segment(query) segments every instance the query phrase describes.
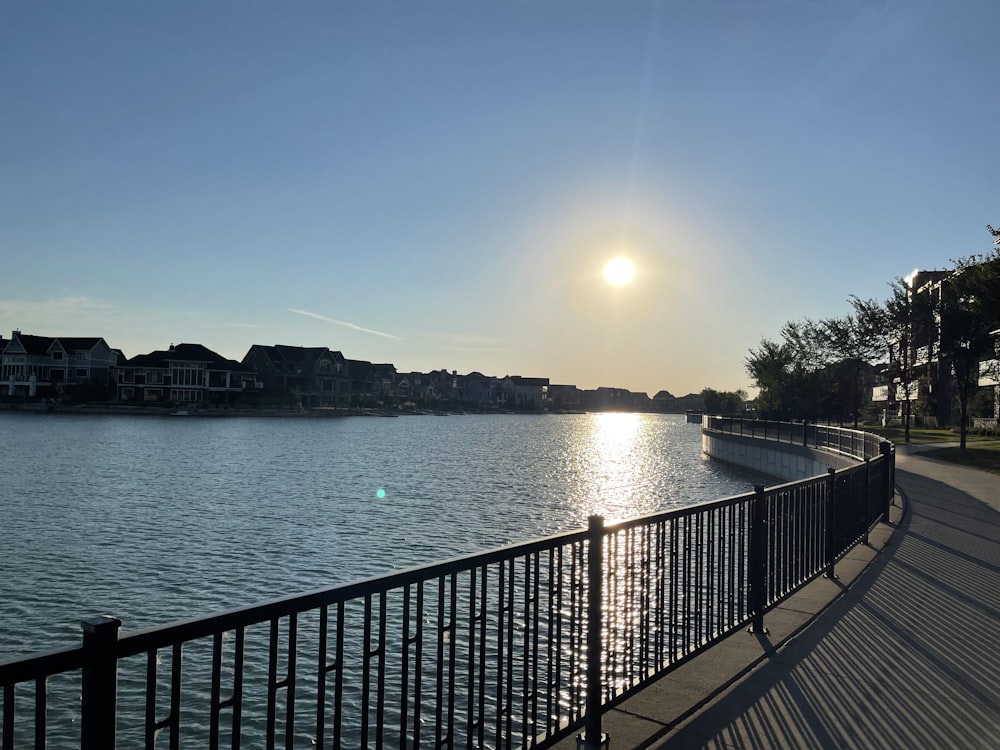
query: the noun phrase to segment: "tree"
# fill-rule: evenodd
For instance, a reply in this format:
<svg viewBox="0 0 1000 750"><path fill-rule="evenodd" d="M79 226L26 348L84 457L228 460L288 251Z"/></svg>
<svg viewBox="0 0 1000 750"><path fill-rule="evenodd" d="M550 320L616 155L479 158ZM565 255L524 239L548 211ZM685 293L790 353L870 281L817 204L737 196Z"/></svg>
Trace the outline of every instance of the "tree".
<svg viewBox="0 0 1000 750"><path fill-rule="evenodd" d="M701 393L704 404L704 411L709 414L720 415L734 415L742 413L743 408L747 395L745 391L739 390L734 392L720 391L705 387Z"/></svg>
<svg viewBox="0 0 1000 750"><path fill-rule="evenodd" d="M786 417L790 414L794 356L792 348L786 344L781 344L765 338L757 349L751 349L744 363L747 372L759 390L758 401L758 409L763 417Z"/></svg>
<svg viewBox="0 0 1000 750"><path fill-rule="evenodd" d="M849 300L854 312L841 318L833 318L822 321L817 325L815 336L827 363L837 365L831 370L834 377L834 392L840 395L840 414L846 409L852 415L854 427L858 427L859 418L873 366L885 351L885 310L881 303L871 299L862 300L852 295Z"/></svg>
<svg viewBox="0 0 1000 750"><path fill-rule="evenodd" d="M929 295L917 295L912 287L913 279L897 277L890 285L892 294L885 304L885 336L890 364L890 388L897 391L890 396L895 397L902 391L904 405L903 416L905 442L910 443L910 429L913 410L912 398L917 379L915 342L927 339L925 332L933 325L933 304Z"/></svg>
<svg viewBox="0 0 1000 750"><path fill-rule="evenodd" d="M955 389L960 411L960 448L965 449L970 402L977 392L981 363L995 361L996 351L995 337L1000 326L1000 251L995 251L990 255L974 255L956 261L956 269L942 290L940 315L940 355L950 363L955 382ZM989 227L989 231L997 237L996 231Z"/></svg>

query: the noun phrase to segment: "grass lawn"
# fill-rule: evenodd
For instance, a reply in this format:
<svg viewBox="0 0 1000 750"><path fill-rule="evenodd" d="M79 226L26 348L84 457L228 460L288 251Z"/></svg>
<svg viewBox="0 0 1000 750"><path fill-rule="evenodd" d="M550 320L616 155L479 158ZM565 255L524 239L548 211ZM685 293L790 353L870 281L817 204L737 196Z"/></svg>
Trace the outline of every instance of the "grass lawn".
<svg viewBox="0 0 1000 750"><path fill-rule="evenodd" d="M1000 440L969 442L965 451L957 447L949 447L932 449L921 453L920 455L987 471L1000 475Z"/></svg>
<svg viewBox="0 0 1000 750"><path fill-rule="evenodd" d="M991 472L1000 475L1000 439L993 436L967 434L967 449L963 451L957 447L943 447L924 451L919 455ZM944 429L921 429L911 428L910 433L911 443L927 444L959 442L959 433ZM883 428L867 426L864 430L878 434L898 444L905 443L902 428L896 427Z"/></svg>
<svg viewBox="0 0 1000 750"><path fill-rule="evenodd" d="M934 429L910 428L910 443L929 444L947 442L958 442L960 438L959 433L948 429ZM905 442L904 430L900 427L886 427L866 426L862 428L867 432L871 432L880 435L897 444ZM997 444L997 438L983 435L976 435L969 433L967 437L967 444L983 442Z"/></svg>

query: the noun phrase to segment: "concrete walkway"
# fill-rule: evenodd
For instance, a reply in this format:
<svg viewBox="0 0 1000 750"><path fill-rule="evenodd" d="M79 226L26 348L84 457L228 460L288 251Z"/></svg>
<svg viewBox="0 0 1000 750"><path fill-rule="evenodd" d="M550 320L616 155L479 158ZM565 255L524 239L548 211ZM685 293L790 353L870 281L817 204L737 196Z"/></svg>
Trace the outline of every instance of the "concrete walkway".
<svg viewBox="0 0 1000 750"><path fill-rule="evenodd" d="M765 617L768 635L737 633L604 715L613 750L650 747L665 750L744 748L768 750L775 748L969 748L1000 749L1000 477L922 457L917 450L897 447L897 498L890 524L879 525L869 545L859 547L837 565L837 580L818 579ZM559 748L575 747L575 741L565 741Z"/></svg>

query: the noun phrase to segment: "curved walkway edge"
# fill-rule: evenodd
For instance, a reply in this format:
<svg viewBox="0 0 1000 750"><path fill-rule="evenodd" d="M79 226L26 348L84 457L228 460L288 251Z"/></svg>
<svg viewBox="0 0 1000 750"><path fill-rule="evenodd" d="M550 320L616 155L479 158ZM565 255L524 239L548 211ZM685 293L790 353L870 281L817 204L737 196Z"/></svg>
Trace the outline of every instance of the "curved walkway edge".
<svg viewBox="0 0 1000 750"><path fill-rule="evenodd" d="M604 725L614 750L655 747L660 750L810 748L1000 748L1000 477L926 458L897 445L897 499L891 508L890 523L877 525L867 545L859 545L836 565L837 580L817 579L765 615L766 634L736 633L604 714ZM575 749L575 738L556 746Z"/></svg>

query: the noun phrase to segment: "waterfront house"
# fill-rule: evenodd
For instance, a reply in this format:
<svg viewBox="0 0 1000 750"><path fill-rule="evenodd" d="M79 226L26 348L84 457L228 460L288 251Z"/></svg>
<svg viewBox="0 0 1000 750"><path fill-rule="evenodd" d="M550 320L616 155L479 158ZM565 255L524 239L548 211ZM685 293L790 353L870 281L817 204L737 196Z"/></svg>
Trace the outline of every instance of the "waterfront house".
<svg viewBox="0 0 1000 750"><path fill-rule="evenodd" d="M562 410L578 411L582 409L583 391L574 385L557 384L549 386L548 393L549 409Z"/></svg>
<svg viewBox="0 0 1000 750"><path fill-rule="evenodd" d="M117 397L119 401L141 403L222 404L254 403L262 386L253 370L234 360L230 360L199 344L182 343L170 346L168 350L160 350L135 356L117 367Z"/></svg>
<svg viewBox="0 0 1000 750"><path fill-rule="evenodd" d="M496 397L498 382L497 377L487 376L477 371L459 377L464 403L471 408L480 409L496 409Z"/></svg>
<svg viewBox="0 0 1000 750"><path fill-rule="evenodd" d="M340 351L332 351L326 347L303 347L284 345L253 345L242 360L243 364L252 369L265 384L265 394L272 399L291 399L307 408L318 407L349 407L351 400L351 377L347 361Z"/></svg>
<svg viewBox="0 0 1000 750"><path fill-rule="evenodd" d="M398 375L395 386L397 395L401 403L408 402L423 405L436 400L433 385L428 375L420 372L411 372Z"/></svg>
<svg viewBox="0 0 1000 750"><path fill-rule="evenodd" d="M504 377L500 383L498 393L498 404L500 408L515 410L535 410L545 408L547 403L547 391L549 384L549 378L513 376L508 375Z"/></svg>
<svg viewBox="0 0 1000 750"><path fill-rule="evenodd" d="M112 371L118 361L118 354L101 337L51 337L32 335L14 331L10 340L5 342L0 355L0 395L31 398L58 398L82 394L99 399L106 399Z"/></svg>
<svg viewBox="0 0 1000 750"><path fill-rule="evenodd" d="M396 378L395 366L391 364L374 364L368 361L346 359L351 380L350 396L352 406L370 406L379 405L383 406L395 402L396 396L395 382Z"/></svg>

